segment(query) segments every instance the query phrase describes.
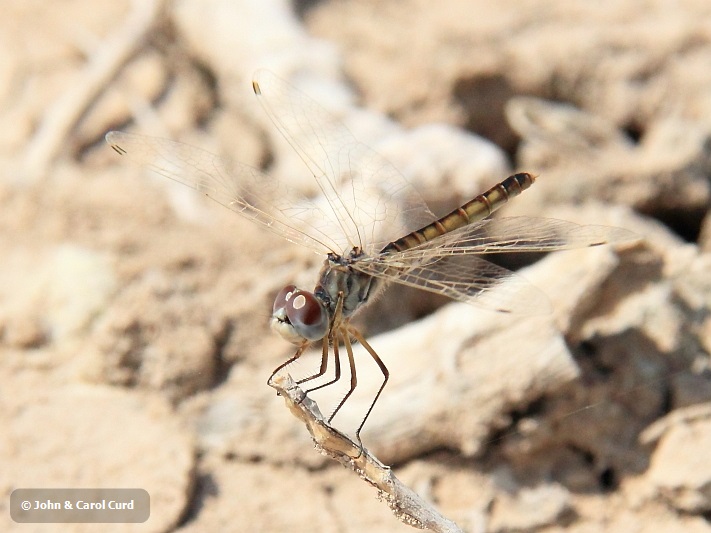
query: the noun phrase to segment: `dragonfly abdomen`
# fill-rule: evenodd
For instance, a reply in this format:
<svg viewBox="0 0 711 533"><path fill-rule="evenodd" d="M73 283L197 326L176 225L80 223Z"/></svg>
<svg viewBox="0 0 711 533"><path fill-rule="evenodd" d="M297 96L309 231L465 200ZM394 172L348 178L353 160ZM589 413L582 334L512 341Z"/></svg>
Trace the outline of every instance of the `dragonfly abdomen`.
<svg viewBox="0 0 711 533"><path fill-rule="evenodd" d="M397 251L403 251L432 240L440 236L476 221L482 220L513 198L532 185L535 180L534 175L527 173L517 173L509 177L483 193L432 223L388 244L383 248L382 253Z"/></svg>

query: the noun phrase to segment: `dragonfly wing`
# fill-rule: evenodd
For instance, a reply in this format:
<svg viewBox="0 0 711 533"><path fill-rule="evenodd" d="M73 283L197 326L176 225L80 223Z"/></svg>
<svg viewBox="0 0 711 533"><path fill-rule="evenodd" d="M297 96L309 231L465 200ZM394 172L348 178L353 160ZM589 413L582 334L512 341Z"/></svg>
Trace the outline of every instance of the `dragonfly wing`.
<svg viewBox="0 0 711 533"><path fill-rule="evenodd" d="M303 160L314 176L330 207L330 216L338 223L343 240L343 250L358 245L370 254L376 252L390 241L427 224L435 218L419 194L393 165L368 146L358 141L344 125L316 102L270 72L261 69L254 75L254 88L262 106L274 124Z"/></svg>
<svg viewBox="0 0 711 533"><path fill-rule="evenodd" d="M384 254L353 264L354 268L378 277L430 291L479 306L506 312L526 314L540 314L550 311L550 302L544 293L517 274L484 259L478 254L509 252L546 252L637 240L639 236L625 229L598 225L580 225L561 220L529 217L508 217L478 221L401 252Z"/></svg>
<svg viewBox="0 0 711 533"><path fill-rule="evenodd" d="M439 294L483 308L503 312L527 315L548 314L551 310L550 301L542 291L519 275L503 267L498 266L480 257L474 256L451 256L441 257L426 264L403 263L389 257L387 261L376 258L372 261L358 261L353 268L377 277Z"/></svg>
<svg viewBox="0 0 711 533"><path fill-rule="evenodd" d="M207 151L185 144L158 138L113 131L106 134L106 141L117 152L153 172L178 182L203 193L217 202L292 242L304 245L320 253L339 250L330 235L333 231L333 224L322 208L285 184L252 167L221 158Z"/></svg>
<svg viewBox="0 0 711 533"><path fill-rule="evenodd" d="M488 219L475 222L400 253L398 260L408 262L422 262L450 255L461 255L512 252L547 252L580 248L638 240L640 236L633 232L622 228L600 225L580 225L563 220L531 217L506 217L502 218Z"/></svg>

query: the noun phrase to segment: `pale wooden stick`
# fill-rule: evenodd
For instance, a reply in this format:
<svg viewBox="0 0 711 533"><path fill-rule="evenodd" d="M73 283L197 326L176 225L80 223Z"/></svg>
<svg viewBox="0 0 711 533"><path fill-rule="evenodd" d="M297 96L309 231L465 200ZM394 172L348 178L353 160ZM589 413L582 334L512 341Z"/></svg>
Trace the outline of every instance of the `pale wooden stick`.
<svg viewBox="0 0 711 533"><path fill-rule="evenodd" d="M143 43L144 37L154 25L160 14L165 0L136 0L133 4L133 12L112 36L105 40L89 58L85 67L72 84L51 106L45 114L34 136L26 149L24 170L25 178L32 182L45 177L49 167L61 149L69 133L87 109L120 69Z"/></svg>
<svg viewBox="0 0 711 533"><path fill-rule="evenodd" d="M312 400L296 385L289 374L274 376L269 383L284 399L288 408L294 415L305 423L319 451L346 466L379 491L379 497L386 502L397 518L405 523L417 528L430 530L439 533L463 533L455 523L441 515L434 507L401 482L392 472L390 468L382 463L366 449L361 447L345 435L331 427L325 422L317 404Z"/></svg>

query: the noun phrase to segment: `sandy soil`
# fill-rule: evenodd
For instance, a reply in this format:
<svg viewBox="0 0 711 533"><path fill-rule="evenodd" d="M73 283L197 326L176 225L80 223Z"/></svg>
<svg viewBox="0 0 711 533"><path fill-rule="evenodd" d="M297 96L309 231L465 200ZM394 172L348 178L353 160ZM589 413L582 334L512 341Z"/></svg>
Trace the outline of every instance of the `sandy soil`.
<svg viewBox="0 0 711 533"><path fill-rule="evenodd" d="M539 216L626 228L644 239L532 258L515 255L499 259L548 295L553 311L542 316L500 314L412 289L392 287L355 320L391 371L391 380L363 432L363 443L404 482L464 531L681 532L711 531L711 215L711 4L705 0L568 2L400 1L278 1L112 1L44 3L5 1L0 32L0 257L0 531L277 532L410 531L358 476L314 450L307 430L265 383L272 370L292 354L294 348L268 331L273 296L288 282L311 288L322 258L113 152L102 138L112 128L177 140L262 169L318 202L317 183L262 110L250 87L254 71L263 67L298 85L396 166L440 216L519 169L539 176L533 187L501 210L504 216ZM10 517L10 494L15 488L140 486L151 495L151 517L143 524L16 524ZM358 346L359 388L332 423L352 434L380 378ZM339 388L314 397L327 414L346 391L347 377ZM318 366L316 355L288 370L302 377ZM294 115L315 113L306 100L295 100Z"/></svg>

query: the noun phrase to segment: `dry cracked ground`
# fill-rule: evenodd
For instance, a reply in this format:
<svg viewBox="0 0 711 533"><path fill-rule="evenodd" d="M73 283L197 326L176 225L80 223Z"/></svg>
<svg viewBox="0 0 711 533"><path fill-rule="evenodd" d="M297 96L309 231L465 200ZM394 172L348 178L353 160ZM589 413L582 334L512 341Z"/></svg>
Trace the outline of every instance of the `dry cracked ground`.
<svg viewBox="0 0 711 533"><path fill-rule="evenodd" d="M501 210L503 216L542 217L627 229L641 236L638 241L547 254L506 254L493 258L547 295L551 312L505 315L401 286L391 287L355 320L391 371L390 381L362 434L364 444L425 500L465 532L711 532L711 4L706 0L569 2L422 0L268 0L37 2L5 0L0 33L0 531L293 532L410 531L360 478L314 450L307 431L265 382L273 369L291 355L294 348L268 331L273 297L286 283L311 288L323 257L286 241L188 189L147 171L153 162L120 157L103 142L105 132L115 129L173 139L261 169L318 203L321 194L303 162L276 130L252 93L252 73L263 67L290 81L346 123L355 136L394 163L440 216L516 171L533 172L537 183ZM151 518L140 524L18 524L10 517L10 495L15 488L140 487L151 496ZM379 373L357 345L359 387L332 424L354 432L378 383ZM313 395L327 414L349 388L347 374L336 388ZM289 116L308 122L318 111L308 100L296 98ZM318 367L318 356L310 355L288 371L303 377ZM325 129L321 141L332 156L340 145L335 130Z"/></svg>

